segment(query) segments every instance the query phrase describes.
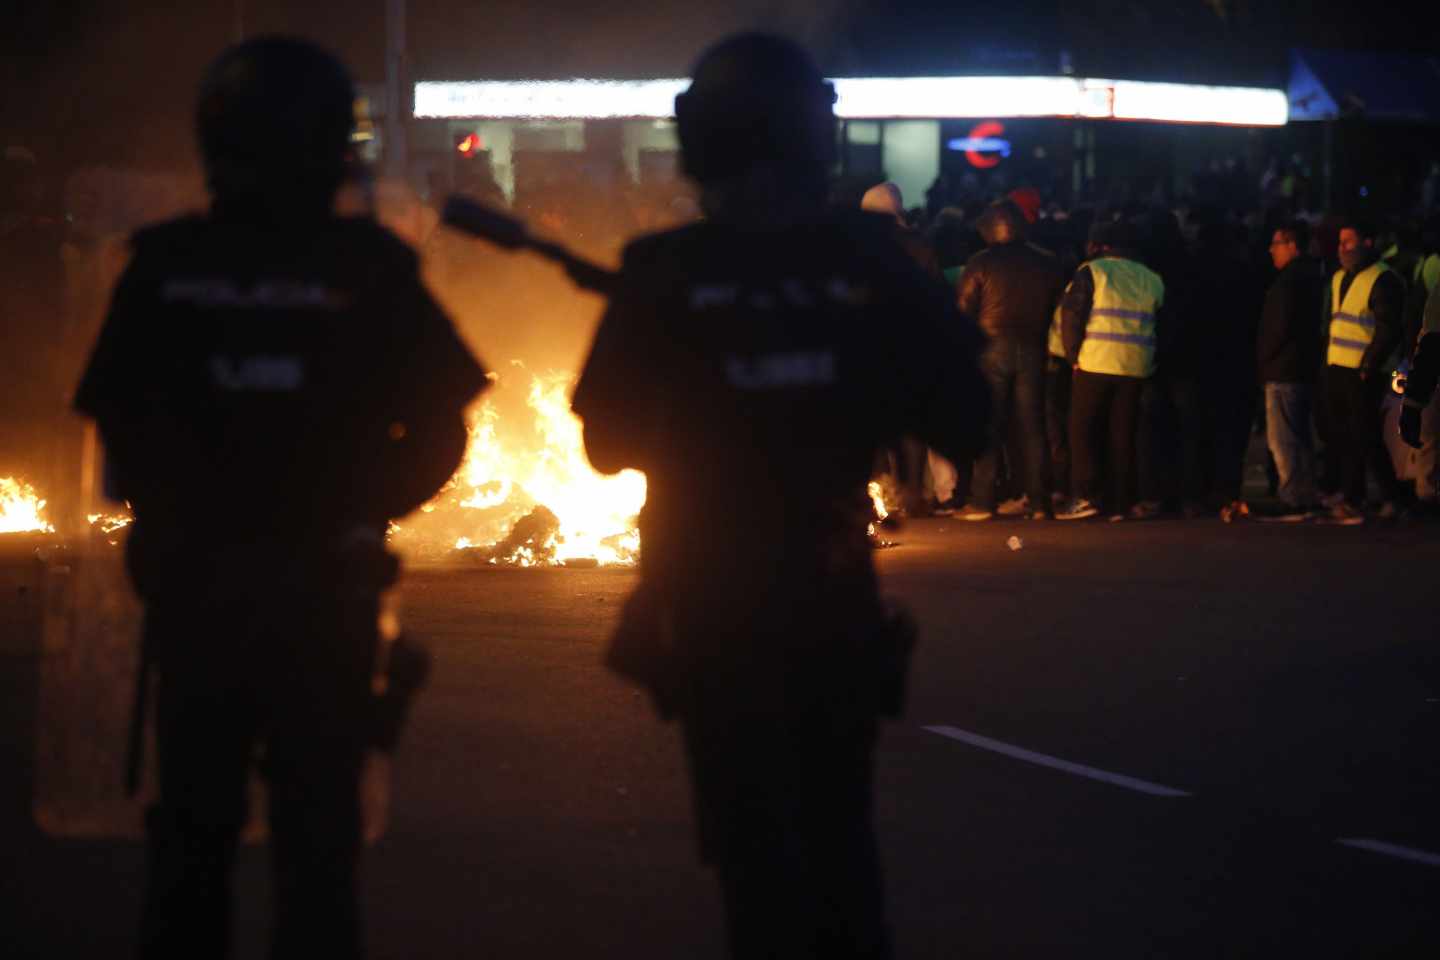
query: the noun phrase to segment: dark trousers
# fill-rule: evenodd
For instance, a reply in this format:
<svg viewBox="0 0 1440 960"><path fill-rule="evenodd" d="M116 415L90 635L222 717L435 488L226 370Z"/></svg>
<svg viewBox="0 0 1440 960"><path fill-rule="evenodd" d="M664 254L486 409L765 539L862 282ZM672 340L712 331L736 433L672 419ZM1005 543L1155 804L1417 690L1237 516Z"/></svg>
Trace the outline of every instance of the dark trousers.
<svg viewBox="0 0 1440 960"><path fill-rule="evenodd" d="M785 653L786 638L770 633L771 643L732 636L716 656L702 659L691 671L681 717L693 790L702 859L715 868L724 901L730 958L746 960L887 960L891 953L873 816L873 776L876 723L874 712L860 704L865 673L846 657L844 639L800 657ZM735 657L737 646L753 650L753 656Z"/></svg>
<svg viewBox="0 0 1440 960"><path fill-rule="evenodd" d="M1070 490L1071 460L1069 442L1069 422L1072 367L1062 358L1051 356L1047 358L1045 392L1046 435L1050 461L1052 490L1068 497Z"/></svg>
<svg viewBox="0 0 1440 960"><path fill-rule="evenodd" d="M1140 431L1137 443L1140 492L1143 499L1199 505L1206 499L1210 484L1213 425L1210 412L1202 401L1199 383L1193 376L1162 374L1148 381L1143 393Z"/></svg>
<svg viewBox="0 0 1440 960"><path fill-rule="evenodd" d="M1382 402L1389 387L1389 376L1373 375L1368 379L1362 379L1358 371L1327 364L1324 381L1327 413L1332 433L1328 441L1334 448L1333 462L1338 472L1339 489L1348 504L1357 507L1363 506L1366 498L1366 465L1373 471L1384 500L1398 499L1403 494L1384 439Z"/></svg>
<svg viewBox="0 0 1440 960"><path fill-rule="evenodd" d="M1259 392L1251 383L1252 374L1243 374L1210 382L1206 390L1213 419L1213 493L1220 504L1227 504L1241 499L1245 466L1254 424Z"/></svg>
<svg viewBox="0 0 1440 960"><path fill-rule="evenodd" d="M362 953L356 875L361 842L359 787L368 728L375 603L373 596L342 600L312 595L283 598L272 595L224 600L192 598L147 607L146 637L157 662L156 738L160 796L147 815L148 858L139 955L143 958L220 958L229 955L232 876L239 836L247 817L247 787L256 760L267 782L276 911L272 958L359 957Z"/></svg>
<svg viewBox="0 0 1440 960"><path fill-rule="evenodd" d="M907 435L899 440L895 446L896 474L904 511L910 516L926 516L929 512L928 452L924 443L912 436Z"/></svg>
<svg viewBox="0 0 1440 960"><path fill-rule="evenodd" d="M1073 373L1071 395L1070 441L1072 460L1072 493L1077 497L1104 504L1110 513L1125 513L1134 503L1137 431L1141 398L1145 380L1141 378L1092 373L1081 370ZM1101 496L1101 476L1109 476L1109 498Z"/></svg>
<svg viewBox="0 0 1440 960"><path fill-rule="evenodd" d="M1048 454L1046 438L1044 395L1046 350L1044 343L1003 336L992 339L981 357L981 369L989 384L992 395L992 417L987 448L975 465L972 482L972 503L992 510L996 501L996 485L1007 439L1013 434L1018 449L1025 493L1030 497L1031 509L1045 509L1048 503Z"/></svg>

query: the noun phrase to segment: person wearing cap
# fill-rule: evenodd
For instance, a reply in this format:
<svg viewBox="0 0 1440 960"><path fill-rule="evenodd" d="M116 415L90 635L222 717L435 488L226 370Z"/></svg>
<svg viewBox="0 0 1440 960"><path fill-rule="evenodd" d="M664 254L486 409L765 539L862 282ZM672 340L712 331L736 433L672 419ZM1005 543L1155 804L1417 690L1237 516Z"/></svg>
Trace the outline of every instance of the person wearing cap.
<svg viewBox="0 0 1440 960"><path fill-rule="evenodd" d="M1033 226L1038 222L1042 201L1039 191L1029 186L1020 186L1007 193L1006 197L1024 217L1026 223Z"/></svg>
<svg viewBox="0 0 1440 960"><path fill-rule="evenodd" d="M1162 278L1137 260L1135 230L1126 222L1104 222L1093 226L1087 250L1090 257L1077 271L1061 301L1063 346L1073 372L1070 425L1072 468L1072 500L1055 518L1072 521L1098 515L1104 507L1113 521L1131 518L1135 503L1137 430L1143 384L1155 372L1156 330L1165 292ZM1109 476L1109 495L1102 495L1102 476Z"/></svg>
<svg viewBox="0 0 1440 960"><path fill-rule="evenodd" d="M1340 267L1332 276L1328 290L1324 388L1324 396L1333 429L1333 451L1340 482L1339 494L1329 502L1330 512L1322 521L1342 525L1359 525L1366 520L1367 469L1375 475L1382 500L1377 516L1386 520L1400 515L1403 492L1382 432L1384 395L1391 389L1389 359L1402 340L1404 295L1404 280L1379 257L1374 228L1360 220L1343 223L1338 234Z"/></svg>

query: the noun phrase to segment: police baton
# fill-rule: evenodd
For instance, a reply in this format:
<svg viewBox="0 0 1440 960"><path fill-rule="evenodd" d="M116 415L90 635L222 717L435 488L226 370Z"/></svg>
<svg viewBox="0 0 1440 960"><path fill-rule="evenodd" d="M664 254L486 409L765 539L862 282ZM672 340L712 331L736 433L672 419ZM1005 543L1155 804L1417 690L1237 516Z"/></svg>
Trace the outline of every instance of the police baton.
<svg viewBox="0 0 1440 960"><path fill-rule="evenodd" d="M524 222L459 195L447 197L442 213L442 223L508 250L528 249L563 267L573 281L582 288L608 296L615 293L619 274L584 259L557 243L533 236Z"/></svg>

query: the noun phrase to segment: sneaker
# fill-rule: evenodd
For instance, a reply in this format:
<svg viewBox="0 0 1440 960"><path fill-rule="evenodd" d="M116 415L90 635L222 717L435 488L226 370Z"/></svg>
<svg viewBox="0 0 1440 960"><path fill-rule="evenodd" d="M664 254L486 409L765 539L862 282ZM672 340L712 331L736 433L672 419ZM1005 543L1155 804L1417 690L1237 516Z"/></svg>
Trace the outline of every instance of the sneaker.
<svg viewBox="0 0 1440 960"><path fill-rule="evenodd" d="M1397 520L1405 520L1409 518L1409 510L1396 501L1388 500L1382 503L1375 515L1377 519L1388 521Z"/></svg>
<svg viewBox="0 0 1440 960"><path fill-rule="evenodd" d="M1088 518L1098 515L1100 511L1094 504L1084 498L1078 498L1065 505L1064 509L1055 511L1055 520L1076 520Z"/></svg>
<svg viewBox="0 0 1440 960"><path fill-rule="evenodd" d="M995 511L996 515L1003 517L1014 517L1026 515L1028 508L1028 496L1023 496L1000 502Z"/></svg>
<svg viewBox="0 0 1440 960"><path fill-rule="evenodd" d="M955 515L960 519L974 522L990 520L994 514L992 510L972 505L968 505Z"/></svg>
<svg viewBox="0 0 1440 960"><path fill-rule="evenodd" d="M1223 506L1220 511L1220 519L1225 523L1229 524L1238 519L1249 518L1250 510L1247 504L1241 500L1235 500Z"/></svg>
<svg viewBox="0 0 1440 960"><path fill-rule="evenodd" d="M1322 524L1351 526L1364 524L1366 515L1359 509L1343 501L1337 505L1333 507L1317 521Z"/></svg>
<svg viewBox="0 0 1440 960"><path fill-rule="evenodd" d="M1301 523L1315 515L1314 511L1298 506L1280 503L1282 504L1266 509L1251 509L1252 516L1260 522L1269 523Z"/></svg>
<svg viewBox="0 0 1440 960"><path fill-rule="evenodd" d="M1147 520L1154 519L1161 514L1161 505L1158 501L1150 500L1144 500L1133 505L1127 513L1127 518L1134 520Z"/></svg>

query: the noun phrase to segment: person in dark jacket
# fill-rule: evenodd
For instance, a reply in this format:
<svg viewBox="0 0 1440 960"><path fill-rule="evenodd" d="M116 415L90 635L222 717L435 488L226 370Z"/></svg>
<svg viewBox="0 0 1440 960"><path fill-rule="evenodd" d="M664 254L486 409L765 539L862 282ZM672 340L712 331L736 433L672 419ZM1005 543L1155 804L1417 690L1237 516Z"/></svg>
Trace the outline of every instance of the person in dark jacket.
<svg viewBox="0 0 1440 960"><path fill-rule="evenodd" d="M147 865L138 954L141 958L224 957L229 951L232 875L254 759L263 754L275 882L272 958L358 958L363 952L358 875L362 828L359 783L399 731L386 723L376 686L399 683L392 644L388 671L380 665L379 598L399 569L382 544L387 521L417 508L447 481L466 449L464 409L488 380L422 284L412 250L369 217L334 217L331 208L346 170L355 93L347 71L333 57L303 40L261 36L230 49L209 69L198 104L197 127L213 203L209 211L141 231L75 398L76 409L95 420L106 450L108 491L134 507L126 560L145 611L142 662L155 673L158 798L146 814Z"/></svg>
<svg viewBox="0 0 1440 960"><path fill-rule="evenodd" d="M897 185L889 181L871 186L862 197L860 209L889 218L894 224L894 235L898 243L927 276L942 281L943 275L934 246L907 222L902 192ZM933 484L930 476L927 449L913 434L897 438L890 455L894 461L896 478L902 501L894 519L929 515L931 505L930 490Z"/></svg>
<svg viewBox="0 0 1440 960"><path fill-rule="evenodd" d="M1311 416L1315 375L1320 365L1322 343L1319 324L1323 300L1323 280L1317 263L1304 254L1309 246L1309 224L1298 220L1279 226L1272 235L1269 252L1277 273L1266 294L1257 341L1256 358L1259 377L1264 389L1267 442L1278 473L1277 493L1284 506L1283 518L1301 517L1314 505L1315 485Z"/></svg>
<svg viewBox="0 0 1440 960"><path fill-rule="evenodd" d="M1158 330L1157 373L1147 384L1143 397L1137 454L1141 498L1138 516L1156 515L1166 508L1177 507L1183 517L1194 518L1204 513L1212 474L1213 418L1202 394L1202 376L1207 359L1206 338L1214 324L1211 303L1213 279L1199 276L1196 262L1173 213L1165 212L1152 215L1145 260L1162 278L1165 285L1165 324Z"/></svg>
<svg viewBox="0 0 1440 960"><path fill-rule="evenodd" d="M1367 467L1376 476L1382 499L1378 516L1388 520L1399 514L1403 492L1382 433L1384 397L1391 387L1388 364L1403 335L1404 280L1378 257L1373 227L1355 220L1340 227L1338 251L1341 267L1331 279L1326 315L1329 321L1325 373L1325 399L1334 430L1335 459L1339 470L1340 496L1333 504L1328 522L1352 526L1365 521Z"/></svg>
<svg viewBox="0 0 1440 960"><path fill-rule="evenodd" d="M1260 307L1263 299L1263 267L1250 260L1239 225L1220 221L1201 226L1194 255L1196 277L1207 284L1190 308L1207 311L1195 336L1202 345L1199 371L1202 401L1209 408L1212 451L1211 497L1225 523L1250 514L1242 495L1244 470L1260 395L1255 356Z"/></svg>
<svg viewBox="0 0 1440 960"><path fill-rule="evenodd" d="M1425 305L1422 323L1405 388L1399 420L1399 431L1404 442L1419 451L1423 474L1416 484L1421 508L1434 515L1436 499L1440 494L1434 486L1434 473L1436 436L1433 420L1437 384L1440 380L1440 297L1432 294Z"/></svg>
<svg viewBox="0 0 1440 960"><path fill-rule="evenodd" d="M975 320L989 339L982 358L982 369L992 389L993 414L990 443L973 470L970 506L960 515L969 520L990 519L996 506L996 487L1003 451L1013 421L1021 454L1028 518L1045 519L1050 515L1048 461L1044 399L1047 341L1052 316L1065 284L1057 257L1025 241L1027 222L1012 200L993 204L981 217L977 226L988 247L968 260L958 294L959 311Z"/></svg>

